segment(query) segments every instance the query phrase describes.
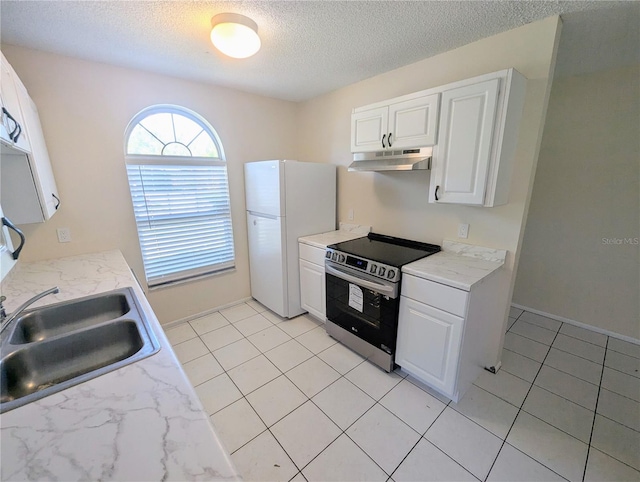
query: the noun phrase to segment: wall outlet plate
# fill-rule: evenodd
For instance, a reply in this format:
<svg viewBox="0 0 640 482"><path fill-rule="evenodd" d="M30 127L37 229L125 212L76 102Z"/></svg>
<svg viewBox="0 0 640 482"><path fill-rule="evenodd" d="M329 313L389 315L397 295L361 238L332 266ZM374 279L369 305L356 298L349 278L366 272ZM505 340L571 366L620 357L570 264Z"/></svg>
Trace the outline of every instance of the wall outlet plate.
<svg viewBox="0 0 640 482"><path fill-rule="evenodd" d="M70 229L68 228L59 228L58 227L57 232L58 241L61 243L71 242L71 236Z"/></svg>
<svg viewBox="0 0 640 482"><path fill-rule="evenodd" d="M460 238L464 238L464 239L468 238L469 226L469 224L465 224L461 223L458 227L458 237Z"/></svg>

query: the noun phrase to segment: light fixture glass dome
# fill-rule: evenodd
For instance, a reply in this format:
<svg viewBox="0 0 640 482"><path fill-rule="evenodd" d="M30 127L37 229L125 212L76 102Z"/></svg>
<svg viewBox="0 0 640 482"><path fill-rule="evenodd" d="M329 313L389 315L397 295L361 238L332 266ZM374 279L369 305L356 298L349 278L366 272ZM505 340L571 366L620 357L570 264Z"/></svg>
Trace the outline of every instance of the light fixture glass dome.
<svg viewBox="0 0 640 482"><path fill-rule="evenodd" d="M252 56L260 49L261 43L260 39L257 33L257 24L249 18L239 14L228 13L224 13L213 16L211 20L212 27L211 36L211 40L214 46L224 54L234 58L246 58Z"/></svg>

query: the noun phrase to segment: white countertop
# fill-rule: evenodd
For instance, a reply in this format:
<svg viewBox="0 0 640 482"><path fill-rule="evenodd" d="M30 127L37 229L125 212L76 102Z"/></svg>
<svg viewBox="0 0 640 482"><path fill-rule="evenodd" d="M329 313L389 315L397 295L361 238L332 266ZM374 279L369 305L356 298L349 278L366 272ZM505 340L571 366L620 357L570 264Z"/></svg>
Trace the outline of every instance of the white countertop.
<svg viewBox="0 0 640 482"><path fill-rule="evenodd" d="M469 292L472 287L503 266L506 258L506 250L487 248L445 240L443 243L441 252L403 266L402 272L464 290Z"/></svg>
<svg viewBox="0 0 640 482"><path fill-rule="evenodd" d="M227 452L210 424L209 418L185 375L150 306L120 251L107 252L32 263L19 263L1 284L1 293L7 297L5 305L8 313L35 294L55 286L60 288L60 294L47 296L33 306L44 305L129 286L133 288L161 346L161 350L150 357L0 415L1 466L0 480L118 480L122 481L163 480L240 480Z"/></svg>
<svg viewBox="0 0 640 482"><path fill-rule="evenodd" d="M364 226L340 223L340 230L333 231L314 235L300 237L297 241L319 248L324 249L329 245L354 239L365 236L370 232L370 226Z"/></svg>

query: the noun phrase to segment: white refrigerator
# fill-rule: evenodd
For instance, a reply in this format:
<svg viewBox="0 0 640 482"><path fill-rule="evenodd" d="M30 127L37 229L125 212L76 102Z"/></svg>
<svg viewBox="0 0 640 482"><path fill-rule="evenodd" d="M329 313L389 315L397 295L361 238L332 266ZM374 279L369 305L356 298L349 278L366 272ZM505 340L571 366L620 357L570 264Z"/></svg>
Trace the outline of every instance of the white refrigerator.
<svg viewBox="0 0 640 482"><path fill-rule="evenodd" d="M298 237L335 230L336 223L336 167L330 164L301 162L288 160L270 160L245 163L245 184L251 289L252 297L282 317L290 318L303 313L300 302Z"/></svg>

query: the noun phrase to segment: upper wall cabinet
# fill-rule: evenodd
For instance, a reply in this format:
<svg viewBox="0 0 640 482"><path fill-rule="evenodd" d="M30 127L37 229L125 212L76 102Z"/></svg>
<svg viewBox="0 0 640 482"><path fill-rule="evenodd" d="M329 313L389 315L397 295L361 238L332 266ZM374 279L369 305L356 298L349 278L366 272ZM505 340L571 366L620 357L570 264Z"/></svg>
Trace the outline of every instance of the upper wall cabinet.
<svg viewBox="0 0 640 482"><path fill-rule="evenodd" d="M524 103L526 79L513 68L457 83L442 93L442 103L439 121L439 140L433 155L429 202L463 204L490 207L507 203L519 127Z"/></svg>
<svg viewBox="0 0 640 482"><path fill-rule="evenodd" d="M16 224L23 224L43 222L51 218L58 208L60 203L56 185L37 109L25 87L2 54L2 76L1 95L4 108L0 132L2 162L0 168L0 201L7 216Z"/></svg>
<svg viewBox="0 0 640 482"><path fill-rule="evenodd" d="M437 120L440 94L423 95L425 93L417 93L368 106L354 109L351 118L351 153L368 152L395 149L417 148L434 145L436 141L437 131Z"/></svg>

